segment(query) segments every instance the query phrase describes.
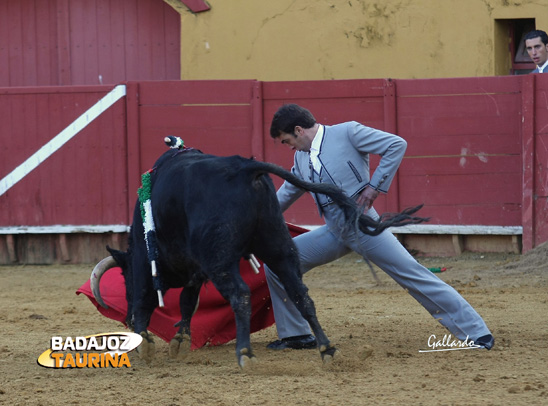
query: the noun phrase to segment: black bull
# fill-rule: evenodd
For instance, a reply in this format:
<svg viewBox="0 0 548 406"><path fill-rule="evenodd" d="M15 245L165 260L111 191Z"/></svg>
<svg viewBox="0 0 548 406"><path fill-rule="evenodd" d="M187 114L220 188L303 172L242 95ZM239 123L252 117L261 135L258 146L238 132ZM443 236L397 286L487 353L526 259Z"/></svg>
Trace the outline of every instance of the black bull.
<svg viewBox="0 0 548 406"><path fill-rule="evenodd" d="M376 235L388 227L421 222L426 219L412 216L420 206L392 215L381 217L379 222L363 214L353 200L344 195L339 188L331 185L304 182L282 168L275 165L235 156L221 157L204 154L196 150L185 151L169 150L158 159L151 174L151 202L156 231L158 254L157 267L162 279L162 291L172 288L184 287L180 297L181 319L178 332L170 343L170 356L190 348L190 322L197 306L201 286L209 280L230 304L235 315L237 333L236 352L238 363L242 368L254 358L250 343L250 291L239 274L239 260L255 254L280 278L290 298L310 325L315 335L323 362L329 362L336 352L317 320L314 304L302 280L298 254L281 212L272 181L268 174L274 174L307 191L326 194L345 211L346 227L358 227L367 234ZM100 276L108 269L117 265L121 267L125 280L128 305L127 324L144 337L139 352L148 362L154 354L154 345L147 331L151 315L158 304L158 297L154 289L140 209L138 200L134 213L127 253L107 248L112 255L99 263L92 273L91 286L97 301L106 307L100 295L99 286Z"/></svg>

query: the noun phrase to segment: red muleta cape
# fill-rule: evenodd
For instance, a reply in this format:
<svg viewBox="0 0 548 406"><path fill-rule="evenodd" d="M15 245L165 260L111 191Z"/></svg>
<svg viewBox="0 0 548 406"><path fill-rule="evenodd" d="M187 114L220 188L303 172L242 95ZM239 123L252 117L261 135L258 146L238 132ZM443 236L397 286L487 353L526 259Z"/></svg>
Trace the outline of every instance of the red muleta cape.
<svg viewBox="0 0 548 406"><path fill-rule="evenodd" d="M234 315L229 303L221 296L212 283L208 282L201 288L199 307L191 320L192 349L196 349L206 345L220 345L235 339L236 331ZM120 268L113 268L104 274L100 282L102 299L109 306L107 310L97 303L91 291L89 280L77 290L75 294L83 294L88 297L101 314L109 318L124 323L127 311L127 302L125 296L125 284ZM264 273L264 267L261 261L261 271L256 275L247 261L241 260L240 265L241 276L250 288L252 309L250 328L252 333L266 328L275 323L272 309L270 295ZM149 330L168 343L178 331L174 324L180 321L179 296L182 288L168 290L164 296L165 308L156 308L151 318ZM309 230L287 223L288 229L293 237Z"/></svg>

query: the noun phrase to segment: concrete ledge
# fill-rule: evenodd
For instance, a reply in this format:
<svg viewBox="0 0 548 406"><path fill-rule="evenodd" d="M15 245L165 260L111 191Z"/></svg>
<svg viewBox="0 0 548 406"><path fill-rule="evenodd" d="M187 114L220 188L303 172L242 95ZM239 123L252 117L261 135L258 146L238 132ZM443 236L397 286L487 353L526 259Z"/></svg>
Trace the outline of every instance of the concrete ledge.
<svg viewBox="0 0 548 406"><path fill-rule="evenodd" d="M414 225L411 225L399 227L393 227L388 230L395 234L437 234L452 235L456 234L461 235L522 235L523 230L522 226L494 226L472 225L439 225L418 224ZM302 225L301 227L311 230L318 228L320 225Z"/></svg>
<svg viewBox="0 0 548 406"><path fill-rule="evenodd" d="M86 233L125 233L129 232L130 227L125 225L54 225L50 226L24 226L0 227L0 234L8 235L19 234L63 234Z"/></svg>
<svg viewBox="0 0 548 406"><path fill-rule="evenodd" d="M522 235L523 229L521 226L493 226L471 225L438 225L419 224L406 226L390 228L389 230L395 234L448 234L452 235L456 234L463 235ZM130 227L125 225L54 225L50 226L24 226L0 227L0 234L60 234L83 233L124 233L129 232ZM301 227L311 230L318 228L320 225L302 225Z"/></svg>
<svg viewBox="0 0 548 406"><path fill-rule="evenodd" d="M395 234L429 234L474 235L522 235L524 229L520 226L493 226L471 225L438 225L419 224L413 225L390 228L391 231Z"/></svg>

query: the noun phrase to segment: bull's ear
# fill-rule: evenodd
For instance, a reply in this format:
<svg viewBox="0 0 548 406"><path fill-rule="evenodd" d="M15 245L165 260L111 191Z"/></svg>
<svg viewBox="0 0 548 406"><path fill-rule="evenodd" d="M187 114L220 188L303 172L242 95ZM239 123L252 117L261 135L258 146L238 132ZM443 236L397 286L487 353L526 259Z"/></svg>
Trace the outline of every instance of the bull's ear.
<svg viewBox="0 0 548 406"><path fill-rule="evenodd" d="M127 269L128 259L129 253L125 252L111 248L107 245L106 248L112 256L118 265L123 269Z"/></svg>

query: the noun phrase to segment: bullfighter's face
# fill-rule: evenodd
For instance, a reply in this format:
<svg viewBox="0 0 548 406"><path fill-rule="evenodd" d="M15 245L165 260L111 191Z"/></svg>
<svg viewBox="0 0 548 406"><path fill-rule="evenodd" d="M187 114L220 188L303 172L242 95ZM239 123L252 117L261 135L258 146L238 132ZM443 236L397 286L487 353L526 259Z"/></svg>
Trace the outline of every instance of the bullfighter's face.
<svg viewBox="0 0 548 406"><path fill-rule="evenodd" d="M282 132L278 138L282 144L286 145L292 150L308 152L310 151L311 143L311 139L306 135L305 130L298 126L297 125L293 134Z"/></svg>

